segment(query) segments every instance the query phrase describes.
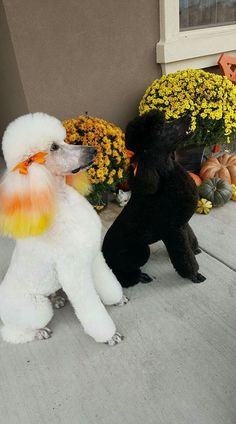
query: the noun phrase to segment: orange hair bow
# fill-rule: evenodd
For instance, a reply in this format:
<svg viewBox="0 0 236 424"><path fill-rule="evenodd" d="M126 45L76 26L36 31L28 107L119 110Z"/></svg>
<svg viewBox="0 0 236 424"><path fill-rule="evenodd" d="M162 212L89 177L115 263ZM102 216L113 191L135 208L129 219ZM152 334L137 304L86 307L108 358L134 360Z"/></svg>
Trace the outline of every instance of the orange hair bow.
<svg viewBox="0 0 236 424"><path fill-rule="evenodd" d="M16 165L13 171L18 170L20 174L27 175L28 173L28 168L32 163L36 162L40 164L44 164L46 160L45 157L46 157L48 153L44 152L39 152L35 154L27 159L28 160L23 161Z"/></svg>
<svg viewBox="0 0 236 424"><path fill-rule="evenodd" d="M134 169L134 176L136 176L138 167L138 163L137 161L132 163L131 161L131 165ZM129 159L130 159L136 154L133 151L126 149L126 154Z"/></svg>

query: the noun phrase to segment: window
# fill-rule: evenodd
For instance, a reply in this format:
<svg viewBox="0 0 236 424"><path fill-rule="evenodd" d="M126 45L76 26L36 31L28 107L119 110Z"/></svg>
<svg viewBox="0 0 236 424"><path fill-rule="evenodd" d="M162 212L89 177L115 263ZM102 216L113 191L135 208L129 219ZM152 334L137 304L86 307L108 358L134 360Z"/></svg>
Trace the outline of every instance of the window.
<svg viewBox="0 0 236 424"><path fill-rule="evenodd" d="M163 74L190 67L197 68L202 68L216 65L220 54L226 52L236 56L236 0L159 0L160 10L160 40L157 46L157 63L161 64Z"/></svg>
<svg viewBox="0 0 236 424"><path fill-rule="evenodd" d="M198 28L205 28L214 26L227 25L232 24L236 22L236 0L180 0L179 13L180 11L180 31L187 30L192 30Z"/></svg>

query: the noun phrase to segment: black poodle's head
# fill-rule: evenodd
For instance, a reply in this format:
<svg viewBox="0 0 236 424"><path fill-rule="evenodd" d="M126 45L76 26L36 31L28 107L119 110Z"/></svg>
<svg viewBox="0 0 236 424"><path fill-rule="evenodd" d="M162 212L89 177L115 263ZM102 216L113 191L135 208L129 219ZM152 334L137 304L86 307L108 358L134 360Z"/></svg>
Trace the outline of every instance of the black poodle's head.
<svg viewBox="0 0 236 424"><path fill-rule="evenodd" d="M191 117L188 115L176 120L170 121L165 120L164 115L157 110L153 110L141 116L136 118L128 124L126 131L126 148L134 152L132 160L135 167L135 172L130 171L129 184L132 190L144 194L152 194L156 192L158 188L160 180L160 174L166 166L166 160L179 144L183 143L189 136L190 132Z"/></svg>
<svg viewBox="0 0 236 424"><path fill-rule="evenodd" d="M171 121L167 121L162 113L156 110L148 112L141 116L136 118L128 124L126 131L126 148L134 152L136 157L155 156L163 153L168 155L175 150L177 146L184 142L189 136L191 132L190 129L191 119L190 115L185 115L184 117Z"/></svg>

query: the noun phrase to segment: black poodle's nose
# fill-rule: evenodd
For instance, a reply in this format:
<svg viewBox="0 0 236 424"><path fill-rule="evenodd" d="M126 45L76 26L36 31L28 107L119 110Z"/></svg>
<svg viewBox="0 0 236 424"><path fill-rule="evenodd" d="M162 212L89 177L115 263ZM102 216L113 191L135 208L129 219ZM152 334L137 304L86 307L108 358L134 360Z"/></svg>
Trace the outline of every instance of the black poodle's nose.
<svg viewBox="0 0 236 424"><path fill-rule="evenodd" d="M191 122L191 114L192 113L188 112L183 116L183 119L185 122L190 124Z"/></svg>
<svg viewBox="0 0 236 424"><path fill-rule="evenodd" d="M192 120L191 115L188 111L186 114L186 115L183 116L182 121L183 122L186 129L186 135L190 135L192 133L191 126L191 122Z"/></svg>

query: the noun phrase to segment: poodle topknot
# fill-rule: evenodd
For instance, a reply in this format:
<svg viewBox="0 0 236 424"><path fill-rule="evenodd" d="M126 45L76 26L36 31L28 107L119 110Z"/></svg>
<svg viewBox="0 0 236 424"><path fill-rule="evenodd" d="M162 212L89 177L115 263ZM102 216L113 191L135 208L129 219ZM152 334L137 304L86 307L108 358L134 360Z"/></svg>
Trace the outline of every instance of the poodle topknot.
<svg viewBox="0 0 236 424"><path fill-rule="evenodd" d="M11 170L20 162L38 152L39 151L47 151L52 141L59 144L63 144L66 136L66 131L60 121L54 117L47 115L48 114L38 112L21 116L11 123L9 125L5 131L2 141L2 148L7 167Z"/></svg>
<svg viewBox="0 0 236 424"><path fill-rule="evenodd" d="M1 332L4 340L14 343L23 343L37 338L44 339L51 336L51 331L47 326L53 315L52 304L48 296L59 307L65 302L53 294L61 288L64 290L86 332L98 342L105 342L111 345L118 343L123 339L117 331L103 304L123 304L128 301L122 294L122 287L106 264L101 251L101 223L99 217L87 200L66 183L64 178L90 167L96 153L94 148L86 146L72 146L65 143L66 132L60 121L43 113L35 113L20 117L8 126L3 136L3 151L7 166L7 170L0 185L0 234L16 238L16 245L10 266L0 286L0 315L3 325Z"/></svg>

